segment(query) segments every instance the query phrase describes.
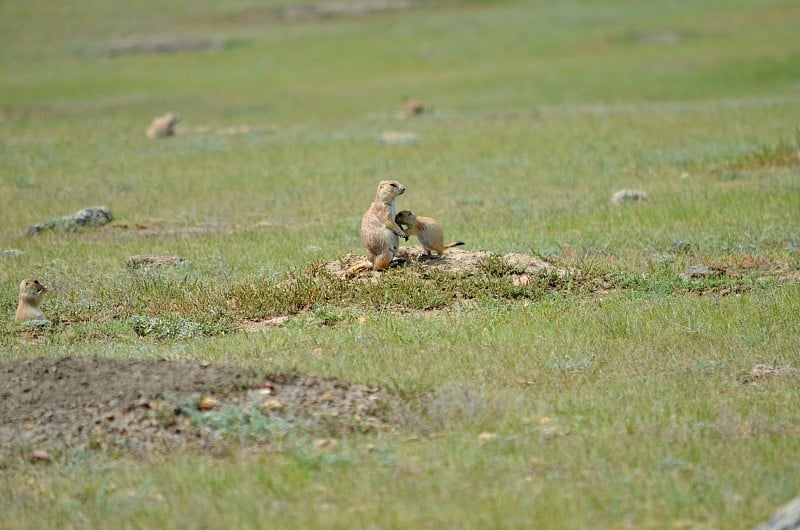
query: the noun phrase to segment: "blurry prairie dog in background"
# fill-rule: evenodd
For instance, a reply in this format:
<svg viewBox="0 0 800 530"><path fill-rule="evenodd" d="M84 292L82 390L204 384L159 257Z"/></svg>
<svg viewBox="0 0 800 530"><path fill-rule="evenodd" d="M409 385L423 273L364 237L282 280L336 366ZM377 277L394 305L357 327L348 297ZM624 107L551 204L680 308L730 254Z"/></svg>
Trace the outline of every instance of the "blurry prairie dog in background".
<svg viewBox="0 0 800 530"><path fill-rule="evenodd" d="M20 283L19 290L19 301L16 313L16 322L24 322L34 320L46 320L44 313L39 307L41 303L47 288L36 279L26 278Z"/></svg>
<svg viewBox="0 0 800 530"><path fill-rule="evenodd" d="M410 118L411 117L418 116L422 114L431 110L429 105L421 101L412 99L407 99L407 97L404 101L404 108L405 116Z"/></svg>
<svg viewBox="0 0 800 530"><path fill-rule="evenodd" d="M180 121L179 115L173 112L170 112L162 116L154 118L147 130L146 134L149 139L157 139L175 136L174 126Z"/></svg>
<svg viewBox="0 0 800 530"><path fill-rule="evenodd" d="M466 244L460 241L453 242L445 245L444 240L443 232L439 224L434 218L421 216L416 216L411 210L403 210L396 215L395 220L406 232L410 236L416 236L422 245L427 255L431 255L434 250L441 257L445 250L457 246Z"/></svg>

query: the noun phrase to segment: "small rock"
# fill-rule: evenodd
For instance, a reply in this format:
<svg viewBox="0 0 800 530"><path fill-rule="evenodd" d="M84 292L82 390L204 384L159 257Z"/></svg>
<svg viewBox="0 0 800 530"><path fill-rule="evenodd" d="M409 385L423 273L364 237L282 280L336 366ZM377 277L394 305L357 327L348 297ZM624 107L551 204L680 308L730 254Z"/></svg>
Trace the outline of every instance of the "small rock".
<svg viewBox="0 0 800 530"><path fill-rule="evenodd" d="M319 439L315 441L313 447L317 450L324 450L331 449L337 446L338 444L337 440L328 438L322 438L324 439Z"/></svg>
<svg viewBox="0 0 800 530"><path fill-rule="evenodd" d="M621 204L629 202L642 201L648 200L648 195L646 191L635 189L623 189L614 193L612 197L612 203L617 204Z"/></svg>
<svg viewBox="0 0 800 530"><path fill-rule="evenodd" d="M34 450L31 456L31 460L35 462L51 461L51 455L45 450Z"/></svg>
<svg viewBox="0 0 800 530"><path fill-rule="evenodd" d="M283 404L278 400L273 398L265 400L261 405L261 408L267 411L275 411L283 409Z"/></svg>
<svg viewBox="0 0 800 530"><path fill-rule="evenodd" d="M400 144L406 144L416 142L418 139L418 135L414 133L393 131L382 132L380 139L382 143L395 145Z"/></svg>
<svg viewBox="0 0 800 530"><path fill-rule="evenodd" d="M92 207L84 208L76 212L72 217L77 225L82 226L93 226L97 227L102 226L108 223L113 219L110 210L104 206L100 206L98 207Z"/></svg>
<svg viewBox="0 0 800 530"><path fill-rule="evenodd" d="M756 528L756 530L796 530L800 529L800 496L780 508L770 519L769 521Z"/></svg>
<svg viewBox="0 0 800 530"><path fill-rule="evenodd" d="M753 367L749 374L748 382L766 377L767 376L779 376L800 374L800 369L789 367L782 367L760 364Z"/></svg>
<svg viewBox="0 0 800 530"><path fill-rule="evenodd" d="M488 432L483 432L479 434L477 438L478 442L483 443L487 443L492 441L496 439L498 435L496 433Z"/></svg>
<svg viewBox="0 0 800 530"><path fill-rule="evenodd" d="M725 269L713 266L701 265L693 265L686 268L686 269L681 276L686 280L708 278L718 278L724 276L726 272Z"/></svg>
<svg viewBox="0 0 800 530"><path fill-rule="evenodd" d="M72 215L50 219L41 223L27 227L22 235L29 236L34 235L47 230L60 230L64 231L75 230L86 227L97 227L102 226L108 223L113 219L110 210L104 206L92 207L84 208Z"/></svg>
<svg viewBox="0 0 800 530"><path fill-rule="evenodd" d="M168 256L146 255L134 255L129 258L126 263L127 266L132 269L143 267L182 266L189 266L191 262L180 256Z"/></svg>
<svg viewBox="0 0 800 530"><path fill-rule="evenodd" d="M108 44L106 50L111 57L128 54L157 54L198 52L219 47L223 44L222 40L207 37L193 38L186 38L181 36L169 34L163 34L140 38L130 38L113 42Z"/></svg>
<svg viewBox="0 0 800 530"><path fill-rule="evenodd" d="M210 396L204 396L200 401L199 406L200 410L208 411L214 409L218 402L214 397Z"/></svg>
<svg viewBox="0 0 800 530"><path fill-rule="evenodd" d="M278 316L269 319L265 321L265 324L271 326L278 327L282 326L287 323L290 319L290 317L286 315Z"/></svg>
<svg viewBox="0 0 800 530"><path fill-rule="evenodd" d="M25 253L20 250L16 249L5 249L1 251L0 252L0 256L5 257L18 257L24 255L24 254Z"/></svg>
<svg viewBox="0 0 800 530"><path fill-rule="evenodd" d="M265 380L259 384L259 395L273 395L276 391L276 386L273 382Z"/></svg>
<svg viewBox="0 0 800 530"><path fill-rule="evenodd" d="M25 321L19 324L21 330L26 331L31 331L31 332L48 328L52 325L52 321L45 319L38 319L32 320Z"/></svg>

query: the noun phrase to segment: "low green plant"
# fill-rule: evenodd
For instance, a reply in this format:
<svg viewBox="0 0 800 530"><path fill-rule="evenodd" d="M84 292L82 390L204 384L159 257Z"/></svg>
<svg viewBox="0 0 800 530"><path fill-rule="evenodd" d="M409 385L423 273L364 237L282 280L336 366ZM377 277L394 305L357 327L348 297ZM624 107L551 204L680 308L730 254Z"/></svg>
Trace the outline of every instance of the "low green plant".
<svg viewBox="0 0 800 530"><path fill-rule="evenodd" d="M665 4L617 0L563 3L515 1L360 2L357 7L296 0L215 2L104 3L88 0L66 6L11 0L0 7L0 360L43 356L104 355L192 360L307 372L389 390L399 401L384 411L388 426L368 434L321 421L292 426L243 406L201 416L191 404L180 404L202 426L244 441L213 457L198 450L133 458L108 450L103 440L31 462L37 439L21 451L0 452L0 528L325 527L596 528L754 528L800 490L797 376L752 376L756 364L798 367L800 312L797 152L798 6L788 0L706 0ZM324 265L363 250L357 228L378 180L395 177L408 187L397 206L439 219L449 240L466 240L465 250L490 252L475 274L450 274L410 266L386 271L376 280L344 280L326 272ZM103 228L22 236L25 228L91 205L108 205L116 221ZM13 322L19 281L36 276L50 288L42 305L52 327L30 331ZM120 39L147 41L162 34L182 43L215 37L200 51L111 54ZM528 274L499 259L508 253L542 254L569 274ZM169 109L183 116L175 137L151 142L143 134L151 118ZM129 270L131 255L182 255L192 266ZM433 111L399 120L404 97L424 99ZM649 200L616 206L610 198L619 189L644 189ZM274 317L291 316L287 324L249 332L242 321ZM725 269L719 278L683 279L692 264ZM413 132L418 141L398 146L381 141L383 131ZM0 386L17 376L0 370Z"/></svg>

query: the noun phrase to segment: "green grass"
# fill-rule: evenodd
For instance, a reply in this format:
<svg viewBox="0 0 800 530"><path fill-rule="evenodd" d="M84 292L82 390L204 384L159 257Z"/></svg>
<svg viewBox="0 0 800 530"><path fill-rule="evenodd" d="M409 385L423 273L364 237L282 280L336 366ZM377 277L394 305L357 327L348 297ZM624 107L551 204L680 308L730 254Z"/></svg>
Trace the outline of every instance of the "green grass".
<svg viewBox="0 0 800 530"><path fill-rule="evenodd" d="M798 378L781 378L744 386L738 379L758 363L800 367L800 136L800 74L799 7L790 1L607 2L420 2L413 9L363 17L281 20L279 9L293 2L195 2L191 8L171 2L103 3L87 0L66 7L17 1L0 3L0 249L20 249L22 257L0 256L0 359L45 355L159 356L291 369L386 387L411 401L391 431L345 437L329 451L315 451L311 435L292 431L273 449L232 448L217 459L193 453L142 460L83 450L59 453L50 466L33 465L17 452L0 456L0 528L319 527L752 528L800 491ZM581 274L514 287L487 261L482 276L420 278L393 269L376 284L352 284L321 273L318 264L361 251L357 227L378 179L394 178L408 186L400 206L440 219L448 238L464 240L470 250L540 254ZM23 339L13 321L18 283L31 275L52 288L42 307L54 323L34 343ZM220 45L202 53L109 56L108 46L123 39L165 35L218 38ZM26 226L101 203L113 210L113 228L22 238ZM131 272L124 263L134 254L181 255L192 262L186 267ZM177 137L155 143L143 138L149 119L168 110L182 114ZM424 99L436 109L417 120L395 120L403 96ZM243 333L240 320L294 314L288 325L259 333ZM243 124L271 129L234 136L180 133L204 125L218 129ZM683 280L685 267L703 263L729 270L721 279ZM650 200L619 207L609 201L620 188L645 188ZM415 131L421 140L408 146L381 145L381 131ZM477 439L482 431L498 435L486 443Z"/></svg>

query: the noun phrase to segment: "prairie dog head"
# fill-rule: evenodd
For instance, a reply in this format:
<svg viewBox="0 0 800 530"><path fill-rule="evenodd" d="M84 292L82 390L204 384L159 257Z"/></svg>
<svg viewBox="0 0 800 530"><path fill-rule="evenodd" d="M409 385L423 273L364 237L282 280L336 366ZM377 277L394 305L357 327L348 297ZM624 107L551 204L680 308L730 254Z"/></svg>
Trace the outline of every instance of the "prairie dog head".
<svg viewBox="0 0 800 530"><path fill-rule="evenodd" d="M418 221L416 215L412 211L408 210L401 210L395 217L395 222L402 227L410 227L415 225Z"/></svg>
<svg viewBox="0 0 800 530"><path fill-rule="evenodd" d="M430 110L430 108L424 102L417 100L413 100L407 99L404 105L404 109L407 117L411 117L420 115Z"/></svg>
<svg viewBox="0 0 800 530"><path fill-rule="evenodd" d="M406 189L404 185L395 180L384 180L379 183L376 195L376 198L380 201L387 204L393 201L397 197L405 192Z"/></svg>
<svg viewBox="0 0 800 530"><path fill-rule="evenodd" d="M19 290L20 299L31 305L38 307L42 300L45 292L47 292L47 288L36 279L26 278L20 283Z"/></svg>
<svg viewBox="0 0 800 530"><path fill-rule="evenodd" d="M168 112L168 113L164 115L162 119L164 119L168 126L173 126L179 122L180 122L180 117L177 113L173 112Z"/></svg>
<svg viewBox="0 0 800 530"><path fill-rule="evenodd" d="M154 118L146 132L147 137L151 139L170 137L175 135L174 127L180 120L180 116L176 113L170 112L164 115Z"/></svg>

